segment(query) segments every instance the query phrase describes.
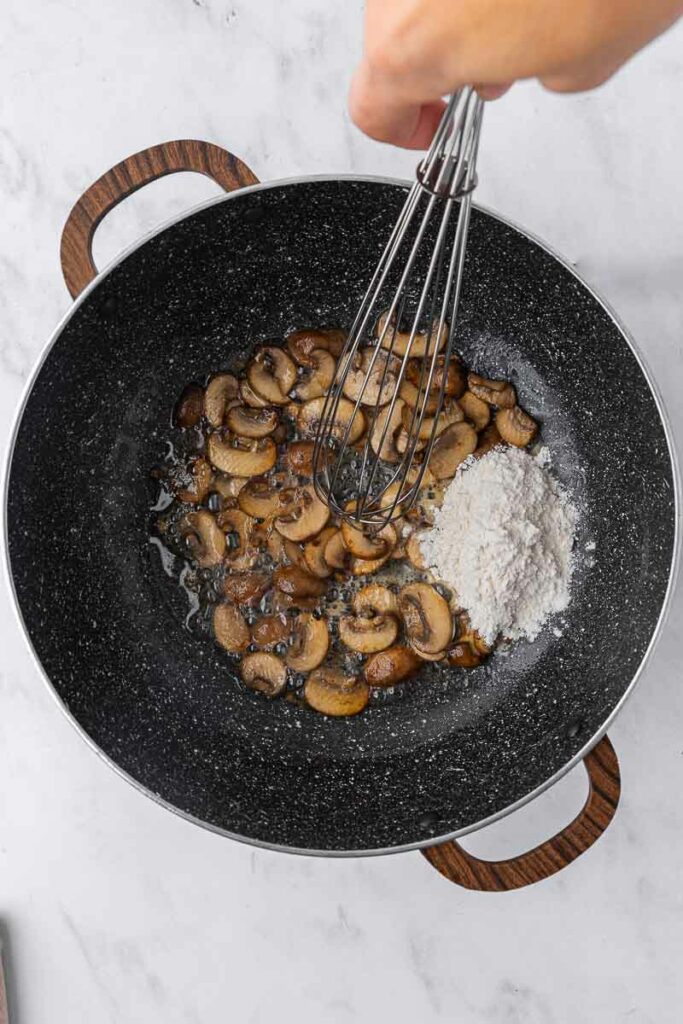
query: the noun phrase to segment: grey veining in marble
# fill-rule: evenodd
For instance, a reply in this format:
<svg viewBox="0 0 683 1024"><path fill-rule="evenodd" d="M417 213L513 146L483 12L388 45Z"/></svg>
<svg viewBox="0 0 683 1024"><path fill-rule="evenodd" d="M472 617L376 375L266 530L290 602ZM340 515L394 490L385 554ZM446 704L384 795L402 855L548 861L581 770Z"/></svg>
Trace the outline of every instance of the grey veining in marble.
<svg viewBox="0 0 683 1024"><path fill-rule="evenodd" d="M140 797L94 758L59 713L28 657L4 592L0 596L0 771L0 917L11 933L12 983L18 1024L162 1024L212 1024L224 1021L359 1024L390 1017L397 1023L519 1024L678 1024L683 991L679 962L683 936L683 762L679 640L683 602L678 594L663 641L612 734L623 767L624 800L606 838L567 872L529 891L488 898L451 888L416 855L347 862L301 859L247 849L191 827ZM264 179L291 174L344 171L409 176L416 158L364 140L345 119L344 94L360 41L360 3L329 5L316 0L147 0L4 2L0 9L0 417L4 437L30 367L69 301L57 268L60 227L79 191L117 160L147 145L175 137L203 137L233 149ZM660 384L678 438L683 437L683 345L680 282L683 277L680 104L683 31L680 27L648 49L595 95L557 98L525 84L486 111L479 199L535 231L568 256L604 294L631 328ZM205 179L177 175L134 197L101 226L95 255L102 263L144 230L214 191ZM486 856L507 855L544 838L574 814L584 796L580 769L534 804L467 843Z"/></svg>

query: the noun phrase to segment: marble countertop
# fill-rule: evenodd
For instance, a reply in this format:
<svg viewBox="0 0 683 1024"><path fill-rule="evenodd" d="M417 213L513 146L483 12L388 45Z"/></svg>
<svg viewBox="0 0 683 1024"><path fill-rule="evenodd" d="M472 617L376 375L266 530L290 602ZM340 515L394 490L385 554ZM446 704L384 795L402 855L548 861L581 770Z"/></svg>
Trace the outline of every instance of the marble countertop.
<svg viewBox="0 0 683 1024"><path fill-rule="evenodd" d="M14 1024L211 1024L225 1021L345 1024L387 1019L425 1024L583 1024L673 1024L681 1019L683 924L683 700L679 648L683 603L680 589L665 634L638 688L611 732L624 771L622 805L604 840L565 873L524 892L478 896L448 885L416 854L345 861L280 855L233 843L177 819L136 792L92 754L58 710L28 655L3 586L0 595L0 903ZM58 239L66 215L81 190L126 154L171 138L196 137L222 144L243 158L262 179L319 171L411 175L416 156L373 144L351 126L344 108L348 77L360 44L360 3L262 0L41 0L4 0L0 13L0 431L7 438L16 405L34 360L69 302L58 268ZM527 83L486 111L479 198L548 240L610 301L633 332L662 389L678 440L683 439L683 222L680 100L683 77L683 24L652 46L597 94L554 97ZM155 184L116 210L99 231L94 252L100 265L148 228L216 191L199 176L180 175ZM529 807L468 841L470 850L503 857L540 841L571 818L585 797L585 779L581 767Z"/></svg>

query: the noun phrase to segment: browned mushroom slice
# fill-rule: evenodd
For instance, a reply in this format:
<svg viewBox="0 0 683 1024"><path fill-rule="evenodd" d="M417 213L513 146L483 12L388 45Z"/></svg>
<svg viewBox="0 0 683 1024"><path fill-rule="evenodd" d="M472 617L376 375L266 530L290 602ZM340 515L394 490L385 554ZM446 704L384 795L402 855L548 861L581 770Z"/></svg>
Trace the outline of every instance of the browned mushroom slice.
<svg viewBox="0 0 683 1024"><path fill-rule="evenodd" d="M311 354L311 364L309 375L297 384L294 390L294 395L298 401L305 401L326 395L334 380L336 367L336 361L330 353L322 349L316 349Z"/></svg>
<svg viewBox="0 0 683 1024"><path fill-rule="evenodd" d="M458 404L466 417L472 424L477 431L481 431L486 427L490 420L491 412L491 407L480 398L470 391L466 391L458 400Z"/></svg>
<svg viewBox="0 0 683 1024"><path fill-rule="evenodd" d="M514 386L506 381L486 378L474 373L468 373L468 388L474 395L490 405L500 408L510 408L516 404L516 394Z"/></svg>
<svg viewBox="0 0 683 1024"><path fill-rule="evenodd" d="M378 559L365 559L353 557L350 567L350 571L353 576L360 576L372 574L384 565L393 555L393 549Z"/></svg>
<svg viewBox="0 0 683 1024"><path fill-rule="evenodd" d="M287 445L284 454L284 458L288 466L294 474L299 476L312 477L313 473L313 461L314 441L295 441Z"/></svg>
<svg viewBox="0 0 683 1024"><path fill-rule="evenodd" d="M238 608L231 604L219 604L214 608L213 617L213 627L214 635L219 644L227 650L234 653L245 651L250 642L250 631L246 622Z"/></svg>
<svg viewBox="0 0 683 1024"><path fill-rule="evenodd" d="M248 383L256 394L264 398L269 404L280 405L286 405L290 402L288 394L296 382L296 367L294 363L284 350L273 346L267 346L258 350L248 366L246 371Z"/></svg>
<svg viewBox="0 0 683 1024"><path fill-rule="evenodd" d="M310 484L295 489L291 504L285 516L278 517L275 521L275 527L283 536L298 542L307 540L318 534L327 523L330 514L329 509L318 497Z"/></svg>
<svg viewBox="0 0 683 1024"><path fill-rule="evenodd" d="M304 686L304 696L310 706L319 712L331 716L348 716L360 713L367 705L370 693L368 683L360 677L346 676L339 670L329 667L320 667L310 674Z"/></svg>
<svg viewBox="0 0 683 1024"><path fill-rule="evenodd" d="M333 423L328 428L330 434L338 440L343 440L348 428L348 443L352 444L359 439L366 429L366 418L360 407L356 412L354 405L348 399L341 397L338 403ZM305 436L313 436L317 433L324 410L325 399L321 397L306 401L299 409L296 422L299 430Z"/></svg>
<svg viewBox="0 0 683 1024"><path fill-rule="evenodd" d="M398 615L397 596L385 586L374 583L367 585L355 594L352 603L353 612L358 616L384 615L388 614Z"/></svg>
<svg viewBox="0 0 683 1024"><path fill-rule="evenodd" d="M445 479L453 476L457 468L477 448L477 433L469 423L459 422L451 425L437 438L434 444L429 461L429 468L437 479Z"/></svg>
<svg viewBox="0 0 683 1024"><path fill-rule="evenodd" d="M192 556L201 568L206 568L222 562L226 549L226 539L217 522L208 510L201 510L194 512L188 513L180 523L180 533L185 539Z"/></svg>
<svg viewBox="0 0 683 1024"><path fill-rule="evenodd" d="M245 477L236 477L218 474L213 477L212 489L216 492L223 498L236 498L240 491L246 484L249 478Z"/></svg>
<svg viewBox="0 0 683 1024"><path fill-rule="evenodd" d="M480 433L478 444L474 454L475 458L479 458L497 446L502 444L503 440L495 423L491 423Z"/></svg>
<svg viewBox="0 0 683 1024"><path fill-rule="evenodd" d="M398 623L395 617L389 614L380 614L371 617L355 616L341 616L339 620L339 635L343 643L352 650L362 653L373 653L384 649L393 644L398 634Z"/></svg>
<svg viewBox="0 0 683 1024"><path fill-rule="evenodd" d="M252 568L256 560L258 553L252 543L252 535L255 524L255 520L239 509L226 509L219 514L217 522L221 529L228 534L225 559L232 569L244 570Z"/></svg>
<svg viewBox="0 0 683 1024"><path fill-rule="evenodd" d="M413 643L412 647L417 656L422 660L425 661L435 662L443 660L447 657L447 650L445 649L435 653L431 653L424 650L417 644Z"/></svg>
<svg viewBox="0 0 683 1024"><path fill-rule="evenodd" d="M377 349L369 348L357 354L355 359L344 380L343 391L347 398L355 403L359 398L362 404L374 407L385 404L390 401L396 390L400 361L381 350L375 355Z"/></svg>
<svg viewBox="0 0 683 1024"><path fill-rule="evenodd" d="M196 458L191 468L192 482L189 487L178 491L177 496L180 501L195 504L201 504L206 498L210 490L213 478L213 471L207 460L202 457Z"/></svg>
<svg viewBox="0 0 683 1024"><path fill-rule="evenodd" d="M319 608L321 599L318 597L299 597L283 592L276 588L273 592L271 600L273 610L278 611L288 611L295 608L297 611L306 610L312 611Z"/></svg>
<svg viewBox="0 0 683 1024"><path fill-rule="evenodd" d="M273 529L269 534L267 538L267 550L274 562L278 563L283 561L285 557L284 545L285 539L277 530Z"/></svg>
<svg viewBox="0 0 683 1024"><path fill-rule="evenodd" d="M416 433L420 440L426 442L431 438L434 428L436 417L423 414L419 407L416 411L406 404L402 410L402 424L405 431ZM447 427L464 419L464 413L456 401L445 401L436 421L436 429L435 436L441 434ZM424 416L418 432L417 424L421 416Z"/></svg>
<svg viewBox="0 0 683 1024"><path fill-rule="evenodd" d="M345 333L334 329L319 330L306 328L294 331L287 335L285 342L290 355L299 365L307 367L314 367L315 361L313 354L316 350L327 350L336 359L341 352L345 341Z"/></svg>
<svg viewBox="0 0 683 1024"><path fill-rule="evenodd" d="M457 398L466 390L466 376L461 363L456 355L451 355L446 367L446 355L441 355L437 357L431 384L430 391L438 395L443 385L445 396ZM406 367L405 375L407 380L417 388L425 388L430 373L430 363L423 360L410 359ZM424 365L424 375L422 372Z"/></svg>
<svg viewBox="0 0 683 1024"><path fill-rule="evenodd" d="M383 687L391 687L415 674L420 668L422 661L416 653L409 647L397 645L373 655L368 659L364 667L364 673L366 680L370 686Z"/></svg>
<svg viewBox="0 0 683 1024"><path fill-rule="evenodd" d="M394 325L390 323L385 333L385 326L387 322L387 313L383 313L379 318L376 331L381 347L389 349L395 356L404 356L409 349L411 358L418 358L433 354L435 350L441 351L447 342L448 336L448 327L446 323L438 333L438 323L434 324L430 331L416 332L411 342L411 332L403 332L395 329Z"/></svg>
<svg viewBox="0 0 683 1024"><path fill-rule="evenodd" d="M174 409L173 418L174 424L182 429L194 428L199 423L203 414L204 400L204 390L199 384L191 383L185 387Z"/></svg>
<svg viewBox="0 0 683 1024"><path fill-rule="evenodd" d="M299 544L287 538L283 538L283 551L285 559L287 559L291 565L296 566L308 575L309 572L306 562L303 547Z"/></svg>
<svg viewBox="0 0 683 1024"><path fill-rule="evenodd" d="M404 379L399 386L399 396L407 405L413 408L417 406L420 410L424 410L425 415L432 416L436 413L439 401L439 397L438 392L429 393L425 399L425 392L419 389L410 381Z"/></svg>
<svg viewBox="0 0 683 1024"><path fill-rule="evenodd" d="M320 597L326 590L326 585L323 580L305 571L297 565L288 565L277 568L273 575L274 586L282 591L295 597Z"/></svg>
<svg viewBox="0 0 683 1024"><path fill-rule="evenodd" d="M341 524L341 531L345 546L354 556L365 559L376 559L384 557L395 547L397 538L396 532L392 524L387 524L379 530L369 526L356 526L344 519ZM346 504L346 512L353 512L357 503L353 501Z"/></svg>
<svg viewBox="0 0 683 1024"><path fill-rule="evenodd" d="M327 626L324 620L315 618L311 613L302 613L297 616L294 625L294 638L286 657L286 664L293 670L297 672L308 672L317 668L327 655L329 644L329 636Z"/></svg>
<svg viewBox="0 0 683 1024"><path fill-rule="evenodd" d="M290 497L293 497L292 482L285 474L274 474L268 477L253 477L240 490L238 496L239 507L250 516L263 519L288 509Z"/></svg>
<svg viewBox="0 0 683 1024"><path fill-rule="evenodd" d="M518 406L507 409L499 409L495 418L495 424L503 440L516 447L524 447L532 442L538 432L538 425L525 411Z"/></svg>
<svg viewBox="0 0 683 1024"><path fill-rule="evenodd" d="M226 577L223 583L222 589L224 596L238 605L246 605L259 600L271 586L272 582L270 574L263 572L238 572L232 571Z"/></svg>
<svg viewBox="0 0 683 1024"><path fill-rule="evenodd" d="M370 444L379 457L385 461L392 463L400 462L401 456L396 447L396 437L402 426L402 413L404 406L403 400L398 398L393 406L389 405L379 410L370 431Z"/></svg>
<svg viewBox="0 0 683 1024"><path fill-rule="evenodd" d="M477 667L482 664L483 658L467 643L459 641L447 650L446 657L449 665L468 669Z"/></svg>
<svg viewBox="0 0 683 1024"><path fill-rule="evenodd" d="M237 378L231 374L225 373L214 376L207 385L204 397L204 414L212 427L217 428L222 426L227 404L238 397L239 390Z"/></svg>
<svg viewBox="0 0 683 1024"><path fill-rule="evenodd" d="M409 560L414 567L422 571L427 568L420 544L425 531L417 530L411 534L406 543L406 554Z"/></svg>
<svg viewBox="0 0 683 1024"><path fill-rule="evenodd" d="M328 541L337 533L337 529L331 525L323 529L316 537L306 543L303 550L304 561L308 570L314 575L323 579L328 577L332 574L333 568L327 562L325 558L325 549Z"/></svg>
<svg viewBox="0 0 683 1024"><path fill-rule="evenodd" d="M484 638L472 625L467 613L463 611L457 616L457 626L458 640L464 643L469 643L475 652L484 657L490 654L493 649L493 645L488 643Z"/></svg>
<svg viewBox="0 0 683 1024"><path fill-rule="evenodd" d="M249 688L272 698L278 695L284 690L286 683L286 668L282 660L274 654L266 652L256 652L244 655L241 664L241 675L244 682Z"/></svg>
<svg viewBox="0 0 683 1024"><path fill-rule="evenodd" d="M332 568L342 571L350 569L354 560L352 555L346 547L340 530L335 530L325 545L324 552L324 557L327 564Z"/></svg>
<svg viewBox="0 0 683 1024"><path fill-rule="evenodd" d="M267 400L256 393L250 385L247 380L241 380L239 386L239 396L242 403L252 408L266 408L269 404Z"/></svg>
<svg viewBox="0 0 683 1024"><path fill-rule="evenodd" d="M291 632L290 622L284 612L262 617L252 626L251 635L252 642L263 648L271 647L277 644L286 642Z"/></svg>
<svg viewBox="0 0 683 1024"><path fill-rule="evenodd" d="M417 440L412 436L402 427L395 436L395 447L399 455L403 455L407 452L409 444L412 444L412 452L415 453L422 451L427 447L428 440L418 438Z"/></svg>
<svg viewBox="0 0 683 1024"><path fill-rule="evenodd" d="M247 440L239 438L226 441L219 433L211 433L207 443L207 453L210 461L214 467L232 476L245 477L259 476L267 472L274 466L277 459L277 448L270 438Z"/></svg>
<svg viewBox="0 0 683 1024"><path fill-rule="evenodd" d="M453 631L453 619L447 602L431 585L423 583L414 583L403 587L398 596L398 607L406 632L407 638L418 654L436 654L445 650L450 642Z"/></svg>
<svg viewBox="0 0 683 1024"><path fill-rule="evenodd" d="M278 425L278 419L277 412L273 409L268 408L258 409L239 404L231 407L227 412L225 419L228 428L238 436L251 439L256 438L261 438L273 433Z"/></svg>

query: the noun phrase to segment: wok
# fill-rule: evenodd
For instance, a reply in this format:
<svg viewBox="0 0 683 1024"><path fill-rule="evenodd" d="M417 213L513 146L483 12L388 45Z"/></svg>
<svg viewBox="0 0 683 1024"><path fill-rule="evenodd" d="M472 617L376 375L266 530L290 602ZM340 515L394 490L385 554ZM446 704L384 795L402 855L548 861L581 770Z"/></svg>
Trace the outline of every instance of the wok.
<svg viewBox="0 0 683 1024"><path fill-rule="evenodd" d="M406 685L356 718L335 720L245 691L217 646L184 630L185 602L148 538L155 487L148 473L164 454L171 406L185 383L227 366L260 342L302 325L348 325L406 193L403 182L351 177L305 178L261 185L243 163L214 145L188 141L154 147L124 161L93 185L73 208L62 238L62 266L75 303L49 342L27 388L14 433L6 477L7 549L10 578L26 637L60 704L88 742L136 787L191 820L237 839L282 850L337 855L420 849L447 877L471 888L510 889L548 876L590 846L612 818L619 794L618 764L604 733L633 687L660 628L672 583L676 550L676 472L666 421L651 380L623 326L575 272L541 243L492 212L474 209L456 346L474 369L515 381L523 405L539 421L558 476L581 508L573 599L559 626L530 643L519 643L478 669ZM465 853L454 839L512 810L550 784L584 757L591 785L586 807L571 825L539 848L511 861L485 863ZM163 174L192 169L212 176L229 194L198 207L135 244L101 274L92 263L91 240L98 222L122 197Z"/></svg>

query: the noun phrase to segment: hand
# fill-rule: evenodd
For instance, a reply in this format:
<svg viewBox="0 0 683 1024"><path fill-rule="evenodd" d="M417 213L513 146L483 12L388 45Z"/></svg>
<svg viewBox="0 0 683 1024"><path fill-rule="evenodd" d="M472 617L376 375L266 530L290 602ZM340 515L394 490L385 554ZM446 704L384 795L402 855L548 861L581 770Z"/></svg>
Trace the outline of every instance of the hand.
<svg viewBox="0 0 683 1024"><path fill-rule="evenodd" d="M612 75L630 56L676 21L683 10L683 0L366 0L364 55L354 76L350 97L350 112L355 123L370 137L404 147L427 149L443 110L442 96L465 84L475 84L483 98L496 98L516 79L538 77L544 86L557 92L573 92L594 88Z"/></svg>

